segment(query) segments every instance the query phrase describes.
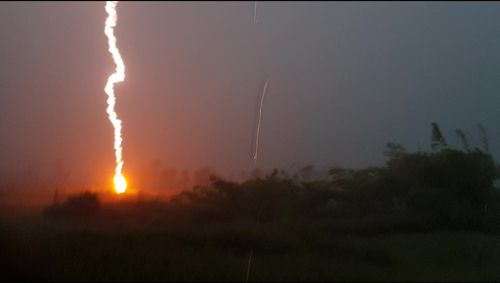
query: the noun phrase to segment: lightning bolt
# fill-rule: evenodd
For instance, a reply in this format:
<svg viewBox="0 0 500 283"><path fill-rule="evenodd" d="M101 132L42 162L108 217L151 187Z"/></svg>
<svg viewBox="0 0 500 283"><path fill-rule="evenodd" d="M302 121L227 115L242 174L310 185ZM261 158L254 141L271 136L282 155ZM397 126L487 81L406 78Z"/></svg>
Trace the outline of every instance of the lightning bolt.
<svg viewBox="0 0 500 283"><path fill-rule="evenodd" d="M115 72L109 76L104 90L108 97L107 102L108 106L106 110L114 129L114 144L116 164L114 180L115 190L118 194L125 192L127 187L126 181L122 173L123 165L122 152L121 121L118 117L115 108L116 100L114 90L114 86L116 83L123 82L125 78L125 66L116 44L116 38L114 34L114 28L117 24L117 16L116 7L119 1L107 1L105 7L107 14L107 19L106 17L104 32L107 37L109 46L108 50L111 54L116 66Z"/></svg>

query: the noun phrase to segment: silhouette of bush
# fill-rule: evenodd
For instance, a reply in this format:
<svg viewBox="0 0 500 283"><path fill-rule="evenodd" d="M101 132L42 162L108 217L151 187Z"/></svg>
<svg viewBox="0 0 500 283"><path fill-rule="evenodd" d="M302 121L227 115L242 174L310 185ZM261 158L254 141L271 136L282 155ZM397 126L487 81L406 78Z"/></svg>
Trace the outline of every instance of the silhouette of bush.
<svg viewBox="0 0 500 283"><path fill-rule="evenodd" d="M70 197L62 204L55 204L45 209L44 214L49 217L70 218L87 218L96 215L99 209L100 205L97 193L84 192L76 196Z"/></svg>
<svg viewBox="0 0 500 283"><path fill-rule="evenodd" d="M408 154L400 158L390 160L387 165L387 172L389 177L393 179L393 183L408 188L428 188L433 187L439 190L442 190L460 199L467 200L474 204L484 204L492 188L494 179L496 175L496 167L493 159L491 156L480 151L464 152L456 150L447 149L436 153L431 154L423 153Z"/></svg>
<svg viewBox="0 0 500 283"><path fill-rule="evenodd" d="M341 221L350 229L362 231L372 229L384 230L399 229L419 229L411 226L419 225L422 230L441 228L450 229L483 229L487 226L495 226L500 215L500 198L493 193L493 182L498 170L491 155L479 150L471 151L461 151L447 148L429 153L409 153L397 147L398 154L391 154L385 167L374 167L356 170L352 169L334 168L329 171L330 178L323 180L308 181L291 177L276 170L263 178L258 177L241 183L227 181L213 176L209 185L196 186L190 191L185 192L174 198L177 204L200 221L216 221L233 222L245 220L255 221L259 223L271 223L287 221L335 221L338 228Z"/></svg>
<svg viewBox="0 0 500 283"><path fill-rule="evenodd" d="M403 198L413 211L433 217L442 225L476 227L484 216L484 207L491 202L491 197L493 190L493 181L496 176L496 166L492 156L478 150L465 152L451 149L445 149L432 154L422 153L408 154L388 161L386 175L387 183L391 185L396 193L395 197Z"/></svg>

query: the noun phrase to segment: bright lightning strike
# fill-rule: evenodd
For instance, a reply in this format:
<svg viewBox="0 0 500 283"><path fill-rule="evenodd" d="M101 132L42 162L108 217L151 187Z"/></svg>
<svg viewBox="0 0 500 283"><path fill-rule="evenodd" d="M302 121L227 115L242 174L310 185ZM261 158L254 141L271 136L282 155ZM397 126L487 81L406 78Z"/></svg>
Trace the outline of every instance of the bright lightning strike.
<svg viewBox="0 0 500 283"><path fill-rule="evenodd" d="M117 15L116 8L118 1L107 1L105 7L108 16L106 17L104 32L108 39L109 46L108 50L111 54L116 66L115 73L111 74L108 79L104 90L108 97L107 102L108 106L106 111L114 128L114 144L116 163L114 183L116 193L120 194L125 192L127 187L126 181L122 173L123 164L122 155L121 121L118 117L115 108L116 100L114 90L114 83L123 82L125 78L125 66L118 49L116 45L116 38L114 34L114 28L117 24Z"/></svg>

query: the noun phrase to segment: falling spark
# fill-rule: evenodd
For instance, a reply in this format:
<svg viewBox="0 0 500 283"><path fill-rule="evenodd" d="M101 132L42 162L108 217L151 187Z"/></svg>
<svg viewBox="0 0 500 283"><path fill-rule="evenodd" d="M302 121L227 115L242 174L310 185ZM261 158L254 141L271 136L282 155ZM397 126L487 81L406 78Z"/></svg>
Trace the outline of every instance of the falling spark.
<svg viewBox="0 0 500 283"><path fill-rule="evenodd" d="M251 264L253 253L253 248L250 252L247 268L246 277L245 282L248 282L250 272Z"/></svg>
<svg viewBox="0 0 500 283"><path fill-rule="evenodd" d="M258 21L257 16L257 1L254 1L254 23L255 25Z"/></svg>
<svg viewBox="0 0 500 283"><path fill-rule="evenodd" d="M262 116L263 103L264 99L266 93L269 80L267 79L264 85L260 101L259 110L259 115L257 127L256 137L255 148L253 158L255 165L257 162L258 155L259 143L260 131Z"/></svg>
<svg viewBox="0 0 500 283"><path fill-rule="evenodd" d="M117 15L116 8L118 1L107 1L105 7L108 16L106 19L104 32L108 39L109 46L108 50L111 54L116 66L116 70L115 73L111 74L108 79L104 90L108 97L107 102L108 106L106 111L114 128L114 144L116 163L114 183L116 193L120 194L126 192L127 184L122 172L123 165L122 154L121 120L118 117L115 108L116 100L114 90L114 83L123 82L125 78L125 66L118 49L116 45L116 38L114 34L114 28L117 24Z"/></svg>

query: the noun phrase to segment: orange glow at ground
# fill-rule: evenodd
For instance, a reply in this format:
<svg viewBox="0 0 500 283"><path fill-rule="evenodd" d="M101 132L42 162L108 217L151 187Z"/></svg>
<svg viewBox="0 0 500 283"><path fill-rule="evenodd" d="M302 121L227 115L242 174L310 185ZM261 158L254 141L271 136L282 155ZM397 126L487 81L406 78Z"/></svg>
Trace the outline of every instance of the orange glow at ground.
<svg viewBox="0 0 500 283"><path fill-rule="evenodd" d="M127 182L125 178L122 174L117 174L119 175L115 175L114 180L114 185L115 191L117 194L121 194L125 192L127 188Z"/></svg>

